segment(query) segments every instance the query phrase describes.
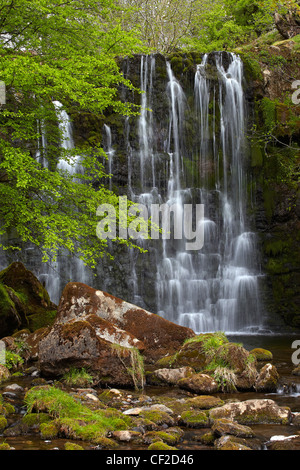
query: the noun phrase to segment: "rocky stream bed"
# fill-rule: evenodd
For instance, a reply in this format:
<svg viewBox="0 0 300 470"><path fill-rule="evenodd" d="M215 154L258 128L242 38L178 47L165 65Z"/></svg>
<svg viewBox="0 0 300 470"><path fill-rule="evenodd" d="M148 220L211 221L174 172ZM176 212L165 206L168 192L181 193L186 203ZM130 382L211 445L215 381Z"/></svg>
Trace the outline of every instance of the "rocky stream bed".
<svg viewBox="0 0 300 470"><path fill-rule="evenodd" d="M67 385L62 381L48 380L42 377L38 368L34 366L22 370L21 375L12 375L1 383L0 387L2 416L6 418L6 426L2 427L0 440L2 449L31 450L64 450L68 449L99 450L159 450L170 451L175 449L189 451L212 450L300 450L300 377L292 374L294 367L291 361L291 346L295 336L282 336L250 336L234 338L249 347L259 343L274 349L272 362L276 367L280 376L276 391L263 393L253 391L228 393L224 392L205 395L194 393L180 388L176 385L161 386L145 385L143 390L107 388L86 386L74 388ZM28 404L26 398L30 390L48 388L57 388L65 392L81 404L93 410L115 410L119 417L126 418L118 430L109 430L101 438L96 434L89 439L83 440L71 424L67 427L61 419L60 430L54 432L46 425L55 421L55 416L45 404L41 402L32 412L28 412Z"/></svg>
<svg viewBox="0 0 300 470"><path fill-rule="evenodd" d="M53 321L38 328L30 328L30 320L8 335L2 337L1 344L5 354L5 365L0 363L0 450L74 450L133 451L150 450L155 452L213 450L300 450L300 376L295 345L299 337L296 333L277 335L269 331L257 331L244 336L226 336L224 332L199 334L115 297L81 283L70 283L65 287L58 306L49 305L36 278L27 275L22 266L18 264L1 273L11 300L8 311L14 319L20 310L28 321L29 316L44 318L42 308L56 310ZM25 307L34 304L28 300L35 294L35 312L26 315ZM18 269L23 273L17 286L10 271ZM9 316L3 324L9 325Z"/></svg>

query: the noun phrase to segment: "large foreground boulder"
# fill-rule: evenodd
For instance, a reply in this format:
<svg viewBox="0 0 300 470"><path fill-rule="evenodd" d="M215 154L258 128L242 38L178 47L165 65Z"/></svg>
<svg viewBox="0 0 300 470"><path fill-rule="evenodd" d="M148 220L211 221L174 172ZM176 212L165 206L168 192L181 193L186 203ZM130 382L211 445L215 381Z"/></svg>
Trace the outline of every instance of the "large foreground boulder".
<svg viewBox="0 0 300 470"><path fill-rule="evenodd" d="M43 375L56 377L60 376L74 368L79 369L84 368L89 371L97 383L103 386L110 385L124 387L134 385L134 379L139 380L138 374L138 370L135 371L136 350L118 345L110 342L98 336L94 327L87 321L81 319L72 321L62 324L56 324L47 335L42 338L39 344L39 358L40 368ZM136 377L132 377L135 372Z"/></svg>
<svg viewBox="0 0 300 470"><path fill-rule="evenodd" d="M191 329L178 325L159 316L102 291L94 289L82 283L68 283L63 292L61 298L58 308L55 324L63 324L74 319L81 319L85 320L91 315L99 317L125 331L144 344L144 357L146 361L152 362L165 355L170 353L175 353L186 339L193 337L195 334Z"/></svg>

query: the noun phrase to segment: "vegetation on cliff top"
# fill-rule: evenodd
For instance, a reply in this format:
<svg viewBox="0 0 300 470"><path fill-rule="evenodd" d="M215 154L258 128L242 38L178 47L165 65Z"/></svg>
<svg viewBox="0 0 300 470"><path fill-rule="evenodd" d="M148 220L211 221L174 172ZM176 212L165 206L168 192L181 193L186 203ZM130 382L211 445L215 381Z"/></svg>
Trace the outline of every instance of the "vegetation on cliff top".
<svg viewBox="0 0 300 470"><path fill-rule="evenodd" d="M66 250L82 258L86 264L94 266L98 258L107 252L107 242L96 237L97 207L104 202L118 207L118 198L102 184L104 173L99 157L104 155L100 142L94 140L81 142L81 149L63 149L58 144L60 137L53 101L60 101L72 113L83 113L94 122L98 122L107 108L123 115L135 114L139 109L132 104L122 102L117 96L117 87L121 84L133 88L119 70L115 57L140 52L187 50L209 51L219 49L227 49L242 45L274 28L276 12L285 15L290 9L297 21L299 6L295 0L284 1L216 0L212 3L205 0L188 1L134 0L71 1L67 2L36 0L31 2L4 0L0 12L0 51L1 57L0 78L6 85L6 105L2 107L0 145L0 191L2 203L0 208L2 248L22 249L22 243L30 242L39 247L45 259L54 258L58 251ZM57 164L61 159L71 164L78 153L86 173L73 175L57 170ZM47 167L41 164L41 157L47 157ZM43 145L46 131L47 145ZM97 180L97 190L92 184Z"/></svg>

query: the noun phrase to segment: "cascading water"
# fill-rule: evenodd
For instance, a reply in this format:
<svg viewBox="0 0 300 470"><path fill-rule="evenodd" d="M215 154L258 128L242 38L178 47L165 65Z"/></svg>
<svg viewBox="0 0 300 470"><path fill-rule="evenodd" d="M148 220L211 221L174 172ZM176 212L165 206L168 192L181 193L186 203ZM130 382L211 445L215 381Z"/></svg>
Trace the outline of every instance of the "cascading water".
<svg viewBox="0 0 300 470"><path fill-rule="evenodd" d="M104 129L106 137L106 153L108 160L108 171L109 175L112 175L113 168L113 164L114 150L112 146L112 142L111 127L106 124L104 124ZM112 187L112 182L110 177L109 182L109 188L111 191Z"/></svg>
<svg viewBox="0 0 300 470"><path fill-rule="evenodd" d="M76 257L69 258L60 253L55 262L49 262L44 265L42 263L37 272L39 279L44 283L47 290L52 301L57 304L59 300L65 282L72 280L79 280L82 282L86 282L90 281L88 273L82 260ZM72 125L69 116L59 101L54 101L53 104L55 108L58 120L59 128L61 135L61 139L60 146L66 151L70 150L70 155L67 159L61 158L57 165L57 169L72 175L82 171L80 165L80 156L72 155L72 151L74 148L74 143Z"/></svg>
<svg viewBox="0 0 300 470"><path fill-rule="evenodd" d="M255 329L261 326L259 304L258 277L255 234L246 227L246 178L244 169L245 147L245 103L242 83L243 77L243 66L239 57L233 54L225 54L229 63L226 68L223 63L223 54L215 53L213 57L217 80L210 80L206 68L210 57L206 54L197 68L195 75L193 103L194 109L190 109L183 88L175 77L170 64L166 63L168 81L167 88L169 124L163 151L167 156L165 186L155 187L157 175L145 170L151 167L154 173L154 167L148 160L153 158L153 125L158 129L160 124L154 122L143 110L140 118L139 133L142 192L138 195L134 194L135 200L148 205L153 202L176 204L183 209L184 204L204 204L205 216L203 220L204 246L200 251L186 251L185 240L163 239L160 247L156 249L156 280L155 284L156 310L162 316L199 332L222 330L228 332L234 332ZM144 91L142 102L144 109L153 93L153 61L150 72L147 66L149 59L141 58L141 84ZM196 162L199 173L200 186L185 186L185 163L188 157ZM193 145L192 155L186 144L186 118L192 111L196 117L195 121L197 140L197 145ZM138 299L139 286L138 275L133 264L135 293L133 298ZM160 155L158 150L155 156L159 162ZM152 189L145 193L147 185ZM215 183L211 188L212 175ZM152 83L147 89L146 83Z"/></svg>

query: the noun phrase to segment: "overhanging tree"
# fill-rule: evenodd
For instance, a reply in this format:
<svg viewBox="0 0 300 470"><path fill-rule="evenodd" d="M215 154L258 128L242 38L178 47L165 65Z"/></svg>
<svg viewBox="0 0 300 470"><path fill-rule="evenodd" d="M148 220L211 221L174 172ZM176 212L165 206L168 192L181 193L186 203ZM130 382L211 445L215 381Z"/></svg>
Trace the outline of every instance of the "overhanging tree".
<svg viewBox="0 0 300 470"><path fill-rule="evenodd" d="M106 252L107 244L96 237L97 207L103 203L110 203L117 207L117 196L99 183L103 181L104 173L99 157L104 155L100 144L87 145L80 149L81 161L85 173L74 175L57 170L57 162L64 159L70 162L74 153L78 154L78 149L66 151L60 147L54 100L70 104L90 115L101 115L108 107L127 116L138 111L132 105L119 101L117 94L117 84L130 85L119 71L115 58L119 54L129 54L140 49L136 31L124 32L121 27L122 13L112 0L91 1L83 0L64 1L60 0L0 0L0 79L6 83L7 104L2 107L0 114L0 221L1 245L3 249L20 249L19 241L32 243L40 248L46 260L53 257L61 248L77 254L89 265L95 266L96 260ZM43 128L47 128L47 148L36 149ZM41 164L38 156L42 152L47 155L47 166ZM92 185L95 180L99 181L97 189ZM12 243L13 238L19 243Z"/></svg>

